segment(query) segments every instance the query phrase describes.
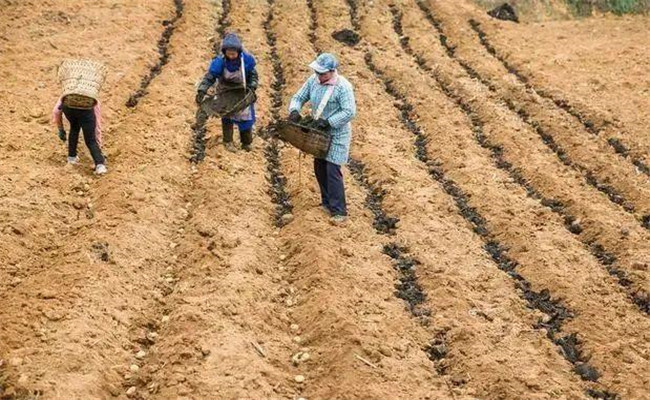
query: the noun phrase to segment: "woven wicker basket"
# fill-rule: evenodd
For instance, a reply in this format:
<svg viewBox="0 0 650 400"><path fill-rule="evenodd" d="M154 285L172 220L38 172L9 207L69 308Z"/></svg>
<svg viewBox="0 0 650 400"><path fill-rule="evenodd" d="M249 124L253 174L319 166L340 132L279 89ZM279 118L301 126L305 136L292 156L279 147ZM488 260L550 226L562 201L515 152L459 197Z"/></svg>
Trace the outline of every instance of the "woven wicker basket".
<svg viewBox="0 0 650 400"><path fill-rule="evenodd" d="M280 139L284 140L300 150L317 158L326 159L331 143L331 137L328 133L317 130L308 125L298 124L288 121L283 121L279 123L277 128Z"/></svg>
<svg viewBox="0 0 650 400"><path fill-rule="evenodd" d="M106 66L102 63L90 60L64 60L58 68L58 78L63 90L62 96L66 96L71 94L85 96L97 100L102 86L105 80L107 72Z"/></svg>
<svg viewBox="0 0 650 400"><path fill-rule="evenodd" d="M240 85L236 86L220 85L215 95L208 98L202 102L201 107L204 112L209 116L228 117L242 111L256 101L256 95L254 91L250 90L246 90Z"/></svg>

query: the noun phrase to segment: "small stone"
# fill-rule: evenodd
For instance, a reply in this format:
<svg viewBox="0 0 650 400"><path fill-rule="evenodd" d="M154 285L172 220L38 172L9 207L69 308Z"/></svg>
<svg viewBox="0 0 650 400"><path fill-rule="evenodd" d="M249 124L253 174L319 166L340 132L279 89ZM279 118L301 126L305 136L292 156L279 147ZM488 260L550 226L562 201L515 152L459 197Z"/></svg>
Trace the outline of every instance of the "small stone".
<svg viewBox="0 0 650 400"><path fill-rule="evenodd" d="M45 290L41 290L39 294L39 297L43 299L52 299L56 297L56 292L52 291L53 290L43 289Z"/></svg>
<svg viewBox="0 0 650 400"><path fill-rule="evenodd" d="M392 356L392 352L390 348L384 345L381 345L379 349L379 352L383 355L387 357L391 357Z"/></svg>
<svg viewBox="0 0 650 400"><path fill-rule="evenodd" d="M126 392L126 395L129 397L131 397L135 395L137 388L135 386L131 386Z"/></svg>
<svg viewBox="0 0 650 400"><path fill-rule="evenodd" d="M294 343L300 344L302 342L302 338L299 336L295 336L293 339Z"/></svg>
<svg viewBox="0 0 650 400"><path fill-rule="evenodd" d="M285 302L288 307L290 307L294 305L294 301L291 299L287 299Z"/></svg>
<svg viewBox="0 0 650 400"><path fill-rule="evenodd" d="M457 374L452 375L451 380L452 383L456 386L460 386L466 383L466 380L464 375L459 373Z"/></svg>
<svg viewBox="0 0 650 400"><path fill-rule="evenodd" d="M130 367L130 371L134 373L140 372L139 371L140 367L136 364L132 364Z"/></svg>
<svg viewBox="0 0 650 400"><path fill-rule="evenodd" d="M10 365L15 367L23 364L23 359L19 357L17 357L10 359L9 362Z"/></svg>
<svg viewBox="0 0 650 400"><path fill-rule="evenodd" d="M303 383L305 381L305 377L302 375L296 375L294 379L297 383Z"/></svg>
<svg viewBox="0 0 650 400"><path fill-rule="evenodd" d="M205 346L201 348L201 352L204 357L206 357L210 355L211 354L211 350Z"/></svg>
<svg viewBox="0 0 650 400"><path fill-rule="evenodd" d="M18 385L24 387L28 382L28 376L25 374L21 374L17 382Z"/></svg>
<svg viewBox="0 0 650 400"><path fill-rule="evenodd" d="M309 360L310 358L310 353L306 352L302 352L299 357L300 362L305 362Z"/></svg>
<svg viewBox="0 0 650 400"><path fill-rule="evenodd" d="M146 354L147 353L143 350L140 350L136 355L135 357L140 360L145 358Z"/></svg>
<svg viewBox="0 0 650 400"><path fill-rule="evenodd" d="M631 265L634 270L641 271L647 271L648 269L648 264L641 262L635 262Z"/></svg>
<svg viewBox="0 0 650 400"><path fill-rule="evenodd" d="M108 386L107 384L107 389L112 396L115 397L119 396L121 392L119 388L117 386L110 384Z"/></svg>
<svg viewBox="0 0 650 400"><path fill-rule="evenodd" d="M191 392L189 388L184 385L179 385L178 390L177 392L179 396L186 396L190 394Z"/></svg>
<svg viewBox="0 0 650 400"><path fill-rule="evenodd" d="M165 323L169 322L170 317L168 315L164 315L162 318L162 322Z"/></svg>
<svg viewBox="0 0 650 400"><path fill-rule="evenodd" d="M297 332L299 329L299 325L295 324L291 324L290 328L292 332Z"/></svg>
<svg viewBox="0 0 650 400"><path fill-rule="evenodd" d="M280 255L279 257L280 261L285 261L287 257L285 256L287 255Z"/></svg>
<svg viewBox="0 0 650 400"><path fill-rule="evenodd" d="M293 214L289 213L282 215L281 220L282 223L286 225L294 220L294 218Z"/></svg>

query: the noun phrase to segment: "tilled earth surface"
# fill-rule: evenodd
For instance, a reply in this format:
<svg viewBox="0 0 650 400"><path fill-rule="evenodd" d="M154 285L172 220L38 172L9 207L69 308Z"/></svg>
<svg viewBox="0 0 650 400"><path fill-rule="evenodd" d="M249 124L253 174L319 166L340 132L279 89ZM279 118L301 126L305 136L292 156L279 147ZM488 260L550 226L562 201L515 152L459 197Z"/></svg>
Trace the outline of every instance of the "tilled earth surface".
<svg viewBox="0 0 650 400"><path fill-rule="evenodd" d="M618 17L522 24L493 20L469 2L410 0L93 1L81 4L60 0L0 2L0 246L0 400L55 399L501 399L650 399L650 150L648 109L649 17ZM341 60L340 72L354 84L358 106L350 164L344 171L351 217L345 226L333 226L320 208L310 160L275 138L275 123L286 116L288 100L310 74L308 63L321 51L333 51ZM261 78L255 151L231 153L222 149L220 121L197 121L194 90L224 32L236 31L257 60ZM92 57L106 62L110 71L102 94L109 175L94 178L86 148L80 143L81 165L65 166L65 152L48 120L57 95L56 66L64 57Z"/></svg>

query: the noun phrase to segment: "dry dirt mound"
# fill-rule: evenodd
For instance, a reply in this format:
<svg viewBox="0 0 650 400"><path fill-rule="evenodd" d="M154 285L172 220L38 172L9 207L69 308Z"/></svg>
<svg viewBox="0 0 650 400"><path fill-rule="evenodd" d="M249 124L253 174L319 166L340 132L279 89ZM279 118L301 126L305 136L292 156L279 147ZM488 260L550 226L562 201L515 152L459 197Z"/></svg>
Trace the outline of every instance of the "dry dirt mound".
<svg viewBox="0 0 650 400"><path fill-rule="evenodd" d="M81 6L63 0L4 2L0 22L0 399L385 399L650 399L650 169L646 97L647 16L526 25L493 20L471 3L412 0L201 1L197 0L99 1ZM354 84L358 106L351 162L345 174L351 217L345 227L330 225L320 207L310 163L275 137L275 123L286 116L287 101L309 75L308 62L325 49L339 55L342 73ZM222 35L235 30L257 58L262 84L258 93L258 128L254 152L229 153L220 144L220 121L197 119L193 91ZM107 62L111 72L103 94L109 174L99 179L92 176L87 156L80 167L64 167L65 154L49 124L49 110L58 96L53 73L63 56L90 56Z"/></svg>

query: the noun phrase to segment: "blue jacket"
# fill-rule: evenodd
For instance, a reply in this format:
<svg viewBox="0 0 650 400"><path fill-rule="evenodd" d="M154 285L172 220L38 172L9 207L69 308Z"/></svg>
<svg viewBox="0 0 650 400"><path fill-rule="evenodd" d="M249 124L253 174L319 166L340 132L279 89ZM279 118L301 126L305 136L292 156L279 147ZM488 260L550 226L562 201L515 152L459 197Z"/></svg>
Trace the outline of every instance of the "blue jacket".
<svg viewBox="0 0 650 400"><path fill-rule="evenodd" d="M211 61L208 71L205 75L197 90L205 92L215 83L217 79L222 77L225 68L231 72L239 70L241 66L241 57L244 61L244 67L247 85L252 88L256 89L258 84L258 77L256 69L256 60L252 55L244 51L242 41L234 34L230 33L226 34L221 44L221 49L222 53ZM240 57L234 60L228 60L225 56L226 49L235 49L240 53Z"/></svg>

